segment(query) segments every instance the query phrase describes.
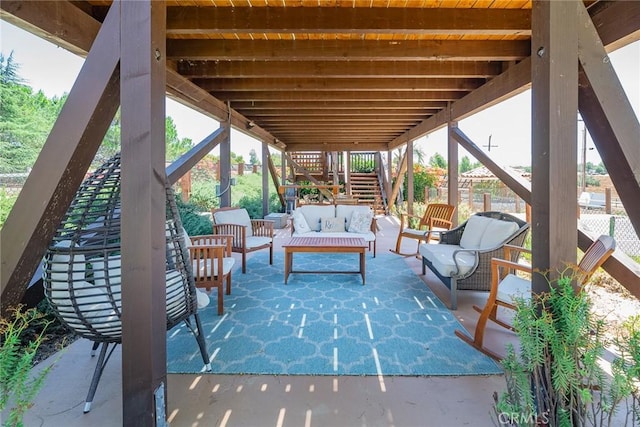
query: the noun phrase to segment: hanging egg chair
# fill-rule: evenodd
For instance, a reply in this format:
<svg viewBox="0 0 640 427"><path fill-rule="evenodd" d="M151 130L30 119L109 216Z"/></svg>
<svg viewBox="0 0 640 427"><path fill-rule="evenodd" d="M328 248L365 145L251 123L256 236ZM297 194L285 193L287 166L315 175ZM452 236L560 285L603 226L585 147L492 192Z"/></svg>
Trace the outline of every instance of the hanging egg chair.
<svg viewBox="0 0 640 427"><path fill-rule="evenodd" d="M94 342L94 351L102 345L83 411L88 412L104 368L117 344L122 341L121 254L120 240L121 224L120 218L121 208L121 163L120 154L116 154L87 178L80 186L45 255L43 276L45 295L58 318L78 335ZM184 321L196 338L206 371L210 369L210 364L200 320L197 310L198 306L189 252L185 245L184 232L171 186L166 184L167 211L166 216L166 299L167 331Z"/></svg>

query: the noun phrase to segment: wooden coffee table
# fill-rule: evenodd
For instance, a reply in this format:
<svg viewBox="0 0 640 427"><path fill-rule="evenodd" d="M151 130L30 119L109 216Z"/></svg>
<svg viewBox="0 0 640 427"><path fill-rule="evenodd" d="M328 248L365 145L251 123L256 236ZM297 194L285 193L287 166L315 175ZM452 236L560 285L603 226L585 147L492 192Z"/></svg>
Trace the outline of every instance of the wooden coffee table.
<svg viewBox="0 0 640 427"><path fill-rule="evenodd" d="M319 273L324 274L349 273L360 274L362 278L362 284L365 285L365 251L368 246L364 239L359 237L292 237L288 242L282 245L285 252L285 264L284 283L287 284L288 277L290 273ZM356 253L360 254L359 271L337 271L333 270L327 271L303 271L293 270L293 253Z"/></svg>

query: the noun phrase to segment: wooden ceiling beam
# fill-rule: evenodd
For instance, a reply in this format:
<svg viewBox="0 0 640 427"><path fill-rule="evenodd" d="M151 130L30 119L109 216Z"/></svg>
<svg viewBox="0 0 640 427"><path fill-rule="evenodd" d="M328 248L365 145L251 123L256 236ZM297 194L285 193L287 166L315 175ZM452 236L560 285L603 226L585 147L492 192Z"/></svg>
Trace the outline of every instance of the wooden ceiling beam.
<svg viewBox="0 0 640 427"><path fill-rule="evenodd" d="M409 120L407 121L379 122L374 124L363 122L345 122L323 121L300 122L292 123L286 123L282 122L278 123L269 123L267 127L272 131L281 130L286 130L290 129L294 130L303 129L308 129L310 124L315 128L323 130L329 128L334 130L337 126L341 129L349 129L353 128L362 129L373 129L377 130L384 129L397 129L398 126L403 127L408 127L416 123L413 121Z"/></svg>
<svg viewBox="0 0 640 427"><path fill-rule="evenodd" d="M243 60L247 61L260 60L287 60L291 61L310 60L336 61L365 60L371 61L408 60L422 61L429 60L490 61L507 61L520 60L530 55L530 42L526 40L504 40L486 41L464 40L389 40L383 41L367 40L211 40L168 39L167 44L167 60Z"/></svg>
<svg viewBox="0 0 640 427"><path fill-rule="evenodd" d="M274 126L280 124L284 124L295 125L299 123L301 124L326 123L326 122L339 124L342 123L364 123L371 124L371 116L359 117L350 116L346 117L338 117L338 116L327 118L321 116L313 117L291 117L289 118L281 116L279 117L264 117L259 120L259 124L265 126ZM385 116L383 117L377 117L375 121L386 124L391 123L400 123L404 124L423 119L422 115L415 119L408 117Z"/></svg>
<svg viewBox="0 0 640 427"><path fill-rule="evenodd" d="M343 109L359 109L363 108L372 109L392 110L421 109L427 111L437 111L447 106L445 101L412 101L396 100L394 101L350 101L332 102L324 101L320 102L310 101L248 101L234 102L234 109L247 114L254 110L292 110L321 109L323 108L330 109L338 108Z"/></svg>
<svg viewBox="0 0 640 427"><path fill-rule="evenodd" d="M179 60L177 64L177 71L182 75L189 78L224 78L309 77L340 77L347 78L362 77L395 78L401 77L410 78L428 77L433 78L486 78L498 75L503 71L501 62L427 61L315 61L298 61L294 62L286 61L195 61Z"/></svg>
<svg viewBox="0 0 640 427"><path fill-rule="evenodd" d="M531 11L526 9L416 8L380 8L276 7L181 7L167 7L167 35L203 35L221 33L334 33L369 34L387 33L402 34L444 34L467 35L518 35L527 36L531 34Z"/></svg>
<svg viewBox="0 0 640 427"><path fill-rule="evenodd" d="M337 108L333 109L302 110L295 112L287 113L288 116L295 117L316 116L325 117L329 116L336 117L353 117L357 116L382 117L387 116L404 117L408 116L423 117L427 112L421 109L409 110L370 110L365 108L361 109L342 109ZM262 117L283 117L285 120L289 117L284 117L280 112L272 110L263 111L257 111L251 114L251 117L257 118Z"/></svg>
<svg viewBox="0 0 640 427"><path fill-rule="evenodd" d="M452 79L430 78L396 78L392 79L382 78L334 78L330 79L322 78L246 78L241 79L196 79L192 82L204 90L213 92L224 91L291 91L295 90L322 91L355 91L359 90L368 91L374 90L397 91L465 91L470 92L485 83L485 79Z"/></svg>
<svg viewBox="0 0 640 427"><path fill-rule="evenodd" d="M465 92L455 91L435 91L431 92L423 91L350 91L283 91L273 92L257 91L235 92L224 92L223 91L210 93L216 98L224 101L230 100L233 108L234 102L247 101L330 101L334 102L351 101L396 101L401 99L407 101L448 101L460 99L464 96Z"/></svg>
<svg viewBox="0 0 640 427"><path fill-rule="evenodd" d="M385 143L374 141L355 141L351 138L340 142L328 143L320 141L319 143L313 142L315 143L290 143L287 147L287 152L319 151L320 150L327 152L334 151L386 151L387 147Z"/></svg>

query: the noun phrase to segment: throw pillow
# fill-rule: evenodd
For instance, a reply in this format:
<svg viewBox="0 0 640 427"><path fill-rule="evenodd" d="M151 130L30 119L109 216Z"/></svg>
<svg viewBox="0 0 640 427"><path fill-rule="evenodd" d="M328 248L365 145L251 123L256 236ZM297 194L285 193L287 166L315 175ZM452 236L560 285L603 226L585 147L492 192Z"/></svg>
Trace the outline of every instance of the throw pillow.
<svg viewBox="0 0 640 427"><path fill-rule="evenodd" d="M345 232L345 217L325 217L321 219L321 232Z"/></svg>
<svg viewBox="0 0 640 427"><path fill-rule="evenodd" d="M292 216L294 226L296 233L302 234L311 232L311 229L308 224L303 214L298 210L294 210Z"/></svg>
<svg viewBox="0 0 640 427"><path fill-rule="evenodd" d="M363 212L354 211L352 215L348 231L354 233L365 233L370 232L373 215L371 211L367 211Z"/></svg>

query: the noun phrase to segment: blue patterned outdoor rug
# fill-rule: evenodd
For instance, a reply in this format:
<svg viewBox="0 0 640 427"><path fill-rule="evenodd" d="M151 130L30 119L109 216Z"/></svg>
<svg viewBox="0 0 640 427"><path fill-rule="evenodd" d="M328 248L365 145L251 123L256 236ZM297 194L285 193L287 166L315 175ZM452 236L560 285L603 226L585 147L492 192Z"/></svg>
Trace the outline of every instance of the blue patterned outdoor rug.
<svg viewBox="0 0 640 427"><path fill-rule="evenodd" d="M365 287L359 274L291 274L287 286L283 282L284 254L275 254L273 266L268 264L268 254L257 254L248 261L247 274L233 271L232 295L225 295L225 315L217 316L215 303L216 291L212 291L211 304L200 312L214 373L235 374L328 375L399 375L426 376L499 374L503 372L494 361L463 342L454 335L454 329L463 329L454 316L399 256L382 254L374 258L367 252ZM196 341L184 326L168 331L168 373L197 373L202 371L203 365ZM294 269L354 271L358 268L358 254L303 254L294 255Z"/></svg>

